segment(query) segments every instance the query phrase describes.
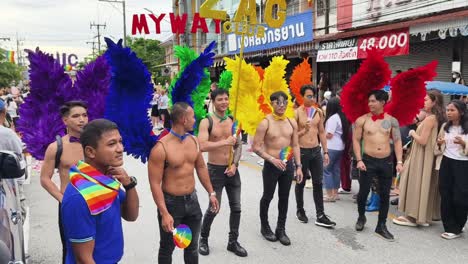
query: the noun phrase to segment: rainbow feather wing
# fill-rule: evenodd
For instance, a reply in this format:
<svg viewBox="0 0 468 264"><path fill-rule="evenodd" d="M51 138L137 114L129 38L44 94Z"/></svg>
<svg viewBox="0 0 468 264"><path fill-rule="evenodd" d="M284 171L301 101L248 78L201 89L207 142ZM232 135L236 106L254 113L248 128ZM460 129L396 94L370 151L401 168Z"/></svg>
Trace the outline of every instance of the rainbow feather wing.
<svg viewBox="0 0 468 264"><path fill-rule="evenodd" d="M256 70L251 64L247 64L244 60L241 61L237 55L235 60L224 58L226 62L226 70L232 72L232 78L233 80L231 88L229 91L230 97L229 104L230 112L235 114L235 119L239 121L242 125L243 130L250 135L254 135L257 127L263 116L256 113L259 106L256 100L256 94L260 87L260 78ZM239 72L239 63L241 63L241 72Z"/></svg>
<svg viewBox="0 0 468 264"><path fill-rule="evenodd" d="M84 69L77 73L77 78L75 84L75 89L76 96L75 100L81 100L87 102L88 110L89 121L93 120L97 118L102 118L104 115L106 97L109 91L110 79L110 68L104 56L99 56L96 60L86 65Z"/></svg>
<svg viewBox="0 0 468 264"><path fill-rule="evenodd" d="M286 81L284 77L286 73L286 67L289 61L284 59L282 56L277 56L272 58L270 64L265 70L262 89L264 100L265 101L270 98L271 94L278 91L282 91L288 95L289 102L286 111L285 115L290 118L294 117L293 105L290 100L291 99L289 89Z"/></svg>
<svg viewBox="0 0 468 264"><path fill-rule="evenodd" d="M30 82L31 89L29 94L19 109L20 117L17 128L22 134L22 139L31 155L38 160L43 160L47 148L49 144L55 141L55 135L65 135L65 127L59 113L59 108L66 102L72 99L74 95L71 79L64 71L63 66L50 55L36 49L36 52L28 51Z"/></svg>
<svg viewBox="0 0 468 264"><path fill-rule="evenodd" d="M373 90L381 89L390 81L391 71L388 65L381 54L374 50L368 51L368 57L361 65L357 73L353 75L348 83L343 88L341 96L341 104L343 108L343 111L349 120L354 123L357 118L369 112L367 101L368 101L368 94Z"/></svg>
<svg viewBox="0 0 468 264"><path fill-rule="evenodd" d="M385 106L385 111L394 117L399 121L400 126L405 126L411 124L416 116L424 105L424 98L426 94L426 81L430 81L437 75L436 70L438 63L436 60L426 65L400 74L393 78L391 82L392 100Z"/></svg>
<svg viewBox="0 0 468 264"><path fill-rule="evenodd" d="M296 66L294 69L290 79L290 88L292 93L295 97L299 105L303 105L303 98L300 92L301 87L306 84L310 84L311 82L312 71L311 66L306 58L305 60L304 58L303 62Z"/></svg>
<svg viewBox="0 0 468 264"><path fill-rule="evenodd" d="M106 101L105 118L111 120L117 124L123 140L124 147L126 152L145 163L148 158L152 148L155 144L157 139L152 133L152 126L147 112L150 107L150 102L152 98L153 88L151 81L151 76L146 67L131 49L122 47L121 39L117 44L106 38L108 49L105 54L107 60L111 70L111 76L110 89Z"/></svg>
<svg viewBox="0 0 468 264"><path fill-rule="evenodd" d="M198 54L193 50L188 47L184 46L175 46L174 49L174 56L179 59L179 65L180 67L179 72L176 77L171 82L170 86L168 90L168 95L171 100L171 104L172 102L172 91L175 86L175 85L182 75L182 74L187 66L191 64L198 56Z"/></svg>
<svg viewBox="0 0 468 264"><path fill-rule="evenodd" d="M200 56L190 63L185 69L178 80L176 82L171 92L172 97L171 98L173 104L180 102L185 102L194 107L194 102L191 97L192 93L206 76L205 68L210 67L213 63L213 58L215 54L212 51L217 43L213 41L200 55Z"/></svg>
<svg viewBox="0 0 468 264"><path fill-rule="evenodd" d="M230 91L228 90L231 88L232 82L232 73L229 71L226 70L221 73L219 82L218 87L221 89Z"/></svg>

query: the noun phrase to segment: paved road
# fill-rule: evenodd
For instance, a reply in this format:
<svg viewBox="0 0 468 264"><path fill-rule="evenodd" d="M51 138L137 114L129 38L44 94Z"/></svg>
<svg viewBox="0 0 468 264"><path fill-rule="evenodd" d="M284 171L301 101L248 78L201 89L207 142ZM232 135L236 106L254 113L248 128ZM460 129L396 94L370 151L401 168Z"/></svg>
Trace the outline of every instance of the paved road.
<svg viewBox="0 0 468 264"><path fill-rule="evenodd" d="M261 167L256 164L257 158L245 154L246 160L241 162L240 171L242 179L242 218L240 234L240 241L250 254L247 258L239 258L226 250L228 231L228 220L229 210L225 193L223 199L220 215L216 218L212 228L212 236L210 240L211 256L200 256L200 263L251 263L255 264L264 263L278 264L293 263L297 264L324 263L426 263L468 263L468 242L466 236L454 241L447 241L440 238L442 230L440 222L425 228L413 228L401 227L388 223L389 229L396 236L396 241L392 243L383 240L374 235L373 231L377 218L377 213L368 213L368 224L362 233L356 233L353 228L357 215L357 209L350 195L342 196L341 202L325 204L326 211L338 224L335 229L325 229L314 225L315 216L311 189L306 189L306 210L311 221L307 224L299 223L295 216L295 203L293 190L290 197L290 206L287 224L287 232L293 244L288 247L282 246L279 242L273 243L264 240L259 233L259 218L258 214L259 202L262 192ZM125 255L121 263L157 263L157 254L159 234L156 216L156 208L149 189L146 166L131 158L126 158L125 165L129 174L138 176L139 180L138 188L141 206L139 219L134 223L124 223L125 247ZM30 263L42 263L46 264L59 263L60 255L60 245L57 224L57 204L40 186L37 174L32 176L31 183L25 187L30 207L30 240L29 245ZM206 210L208 200L204 190L198 185L199 194L202 210ZM270 207L270 219L277 219L276 196ZM174 263L183 263L182 250L176 249L174 255ZM395 206L392 206L390 217L395 215ZM357 191L357 186L353 186L353 191ZM273 230L275 221L271 221Z"/></svg>

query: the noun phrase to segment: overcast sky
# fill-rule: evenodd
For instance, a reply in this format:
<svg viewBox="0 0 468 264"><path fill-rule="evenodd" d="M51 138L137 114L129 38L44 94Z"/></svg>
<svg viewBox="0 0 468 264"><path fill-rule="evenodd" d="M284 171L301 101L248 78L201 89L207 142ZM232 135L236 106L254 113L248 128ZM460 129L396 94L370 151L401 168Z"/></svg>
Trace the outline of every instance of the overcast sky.
<svg viewBox="0 0 468 264"><path fill-rule="evenodd" d="M106 24L106 28L102 30L101 35L117 40L123 37L123 28L122 5L118 3L98 2L98 0L0 0L0 38L9 37L10 41L0 41L0 47L10 50L16 50L16 33L22 43L22 48L33 49L38 46L44 51L55 54L56 52L69 54L74 53L81 60L92 52L92 45L85 42L96 40L97 28L90 29L90 22ZM127 30L127 35L131 35L132 14L149 13L144 8L152 9L156 14L163 13L168 13L172 11L172 0L126 0ZM165 40L171 36L170 25L166 20L162 25L162 34L155 35L154 25L149 24L151 35L145 35L146 38ZM153 23L150 18L149 23Z"/></svg>

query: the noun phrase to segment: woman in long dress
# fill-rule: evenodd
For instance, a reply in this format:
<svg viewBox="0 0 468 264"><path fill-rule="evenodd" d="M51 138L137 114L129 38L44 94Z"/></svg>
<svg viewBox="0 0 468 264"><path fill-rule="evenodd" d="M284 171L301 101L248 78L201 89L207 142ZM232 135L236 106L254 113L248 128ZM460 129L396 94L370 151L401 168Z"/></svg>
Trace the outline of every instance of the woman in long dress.
<svg viewBox="0 0 468 264"><path fill-rule="evenodd" d="M438 176L437 172L434 168L435 164L434 150L436 143L439 126L444 122L445 118L443 107L443 98L441 93L436 90L429 90L425 98L424 109L428 115L418 127L416 131L412 130L409 133L413 141L409 158L405 161L404 168L400 176L400 188L399 204L398 208L404 215L394 219L393 222L398 225L409 226L414 227L418 225L426 226L434 219L440 219L440 196L438 190Z"/></svg>

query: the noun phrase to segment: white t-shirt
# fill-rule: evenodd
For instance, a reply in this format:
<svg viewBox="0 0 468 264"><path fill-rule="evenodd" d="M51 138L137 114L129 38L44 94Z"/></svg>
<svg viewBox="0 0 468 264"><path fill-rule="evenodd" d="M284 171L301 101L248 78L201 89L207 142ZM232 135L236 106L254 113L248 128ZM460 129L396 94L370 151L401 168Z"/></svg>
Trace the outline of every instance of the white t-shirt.
<svg viewBox="0 0 468 264"><path fill-rule="evenodd" d="M444 156L445 156L452 159L459 160L468 160L468 156L463 155L462 152L463 150L461 145L460 144L456 144L455 145L454 140L456 136L460 136L467 142L468 138L468 134L463 135L461 126L450 126L448 134L446 131L445 135L445 139L446 147L444 152Z"/></svg>
<svg viewBox="0 0 468 264"><path fill-rule="evenodd" d="M7 107L7 112L9 113L10 117L17 117L17 109L18 107L16 103L17 102L11 101Z"/></svg>
<svg viewBox="0 0 468 264"><path fill-rule="evenodd" d="M335 150L344 150L345 146L345 145L342 139L343 130L341 120L338 114L333 114L327 121L325 126L325 130L327 134L329 133L334 135L331 139L327 139L327 145L328 149Z"/></svg>
<svg viewBox="0 0 468 264"><path fill-rule="evenodd" d="M168 107L169 98L168 98L167 94L163 95L159 98L158 106L158 109L167 109Z"/></svg>

